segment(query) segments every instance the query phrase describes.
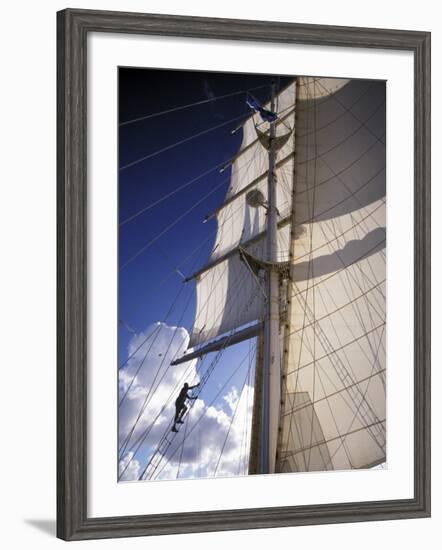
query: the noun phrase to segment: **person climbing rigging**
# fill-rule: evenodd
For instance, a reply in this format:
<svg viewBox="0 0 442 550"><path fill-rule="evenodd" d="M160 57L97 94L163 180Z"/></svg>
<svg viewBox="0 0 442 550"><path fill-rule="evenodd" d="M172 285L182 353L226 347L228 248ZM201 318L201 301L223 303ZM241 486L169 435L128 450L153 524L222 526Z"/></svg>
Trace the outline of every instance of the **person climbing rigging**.
<svg viewBox="0 0 442 550"><path fill-rule="evenodd" d="M192 400L196 400L198 396L189 396L188 391L193 389L199 386L199 383L190 387L188 383L184 383L184 385L179 394L175 402L176 411L175 414L174 422L171 432L179 432L176 428L176 424L184 424L182 419L188 408L185 403L186 399Z"/></svg>

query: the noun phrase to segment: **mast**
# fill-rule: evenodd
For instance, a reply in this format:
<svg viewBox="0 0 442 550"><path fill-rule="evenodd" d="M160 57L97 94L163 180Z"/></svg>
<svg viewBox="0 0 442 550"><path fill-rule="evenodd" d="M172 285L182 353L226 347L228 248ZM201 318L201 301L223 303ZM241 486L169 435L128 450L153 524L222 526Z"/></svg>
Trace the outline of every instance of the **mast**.
<svg viewBox="0 0 442 550"><path fill-rule="evenodd" d="M267 212L267 234L266 253L269 264L266 274L266 294L267 298L264 325L264 356L262 378L262 396L259 463L258 472L262 474L275 472L276 448L279 419L280 385L279 315L279 292L278 285L279 279L277 270L272 267L277 261L277 235L278 213L276 205L276 180L275 173L276 149L275 145L276 127L276 121L270 122L269 139L268 197ZM270 110L275 113L276 84L273 80L272 85L271 103Z"/></svg>

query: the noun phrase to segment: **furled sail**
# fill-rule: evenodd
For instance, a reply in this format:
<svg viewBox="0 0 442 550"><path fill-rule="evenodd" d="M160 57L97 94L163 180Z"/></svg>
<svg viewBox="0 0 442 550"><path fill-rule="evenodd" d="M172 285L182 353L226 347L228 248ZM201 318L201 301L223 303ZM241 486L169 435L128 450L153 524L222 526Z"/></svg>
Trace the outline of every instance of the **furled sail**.
<svg viewBox="0 0 442 550"><path fill-rule="evenodd" d="M224 203L217 212L217 233L212 253L207 265L198 273L196 291L197 297L195 321L189 346L199 345L227 332L252 322L262 319L264 302L262 291L256 276L248 267L238 253L238 246L242 247L255 257L264 259L266 214L268 158L265 141L268 124L255 115L243 124L243 137L240 149L232 163L231 183ZM277 205L281 227L278 234L279 254L281 259L288 259L289 239L291 204L293 164L293 141L295 94L296 86L294 81L278 95L276 105L278 114L277 135L281 139L277 160L276 174L278 181Z"/></svg>
<svg viewBox="0 0 442 550"><path fill-rule="evenodd" d="M282 385L282 404L277 456L277 471L286 472L360 468L369 467L385 461L386 453L385 378L385 276L385 82L298 77L295 140L295 189L291 225L293 238L291 242L291 276L287 286L288 310L283 332Z"/></svg>

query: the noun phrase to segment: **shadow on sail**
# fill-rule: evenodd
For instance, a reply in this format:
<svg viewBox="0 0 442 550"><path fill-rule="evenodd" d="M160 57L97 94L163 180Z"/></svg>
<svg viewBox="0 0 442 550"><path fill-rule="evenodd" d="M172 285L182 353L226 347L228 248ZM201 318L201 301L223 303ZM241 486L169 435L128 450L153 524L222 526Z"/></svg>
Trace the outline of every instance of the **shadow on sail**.
<svg viewBox="0 0 442 550"><path fill-rule="evenodd" d="M304 281L313 277L319 277L343 270L351 265L379 252L385 248L386 237L385 234L385 228L376 228L371 231L361 239L348 241L343 247L329 254L320 255L314 259L298 263L293 268L294 281Z"/></svg>

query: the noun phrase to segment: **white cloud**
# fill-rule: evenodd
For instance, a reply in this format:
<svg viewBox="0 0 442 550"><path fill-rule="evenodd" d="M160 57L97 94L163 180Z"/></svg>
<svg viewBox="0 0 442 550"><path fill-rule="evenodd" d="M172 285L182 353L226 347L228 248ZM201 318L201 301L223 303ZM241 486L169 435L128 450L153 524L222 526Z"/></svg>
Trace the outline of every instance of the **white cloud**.
<svg viewBox="0 0 442 550"><path fill-rule="evenodd" d="M170 327L162 323L156 323L141 333L133 336L128 347L128 356L133 355L119 373L120 400L127 393L120 408L119 425L119 439L121 447L145 403L146 404L120 463L120 472L124 471L122 480L137 480L148 459L146 451L155 449L161 437L168 431L175 412L174 401L184 381L192 385L198 381L197 362L193 361L176 366L170 366L170 362L187 348L189 337L185 328ZM205 404L203 387L202 397L195 401L179 432L173 439L155 475L159 479L206 477L216 476L228 476L246 473L250 440L250 427L247 421L251 418L253 398L253 387L244 386L242 393L233 385L223 391L213 404ZM135 444L145 433L149 431L141 450L134 458Z"/></svg>
<svg viewBox="0 0 442 550"><path fill-rule="evenodd" d="M139 461L133 458L133 453L129 451L119 463L119 472L121 477L121 481L130 481L139 479L140 470L140 466Z"/></svg>
<svg viewBox="0 0 442 550"><path fill-rule="evenodd" d="M227 403L232 411L234 411L237 405L239 398L238 391L236 387L232 387L231 389L223 398Z"/></svg>

